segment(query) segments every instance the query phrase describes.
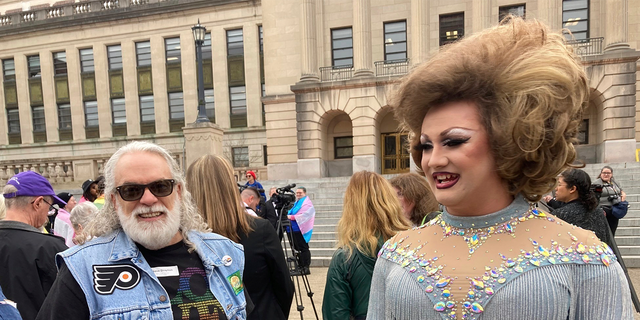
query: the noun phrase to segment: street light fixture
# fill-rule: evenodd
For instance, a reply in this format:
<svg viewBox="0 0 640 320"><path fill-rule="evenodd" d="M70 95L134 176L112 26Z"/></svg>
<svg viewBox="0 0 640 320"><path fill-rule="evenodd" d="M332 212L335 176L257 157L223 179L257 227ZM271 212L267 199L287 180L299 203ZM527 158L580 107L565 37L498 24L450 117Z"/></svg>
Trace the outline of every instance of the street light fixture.
<svg viewBox="0 0 640 320"><path fill-rule="evenodd" d="M209 118L207 117L206 112L204 100L204 84L203 75L202 50L202 44L203 46L206 30L206 28L200 24L199 19L197 25L193 26L192 29L196 46L196 57L198 65L198 116L195 122L198 123L206 122L210 122Z"/></svg>

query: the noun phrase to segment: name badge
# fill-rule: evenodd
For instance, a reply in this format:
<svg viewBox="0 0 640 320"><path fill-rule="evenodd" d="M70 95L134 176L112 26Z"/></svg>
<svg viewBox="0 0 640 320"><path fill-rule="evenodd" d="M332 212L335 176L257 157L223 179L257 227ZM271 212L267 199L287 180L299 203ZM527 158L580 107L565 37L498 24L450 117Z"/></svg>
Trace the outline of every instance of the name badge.
<svg viewBox="0 0 640 320"><path fill-rule="evenodd" d="M157 267L151 268L152 270L158 278L164 277L168 277L179 276L179 271L177 266L169 266L165 267Z"/></svg>

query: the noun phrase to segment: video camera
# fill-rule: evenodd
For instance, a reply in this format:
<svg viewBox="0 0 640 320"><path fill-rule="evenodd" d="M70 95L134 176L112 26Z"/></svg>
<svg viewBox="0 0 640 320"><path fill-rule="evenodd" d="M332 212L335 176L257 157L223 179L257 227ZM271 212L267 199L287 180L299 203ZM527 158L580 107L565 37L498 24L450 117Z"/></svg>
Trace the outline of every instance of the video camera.
<svg viewBox="0 0 640 320"><path fill-rule="evenodd" d="M601 194L603 191L604 186L601 184L591 184L590 189L592 191L597 194Z"/></svg>
<svg viewBox="0 0 640 320"><path fill-rule="evenodd" d="M242 183L237 182L237 187L238 185L239 191L240 193L249 187L251 186L240 184ZM258 196L260 196L260 194L265 192L265 190L263 189L253 188L258 192Z"/></svg>

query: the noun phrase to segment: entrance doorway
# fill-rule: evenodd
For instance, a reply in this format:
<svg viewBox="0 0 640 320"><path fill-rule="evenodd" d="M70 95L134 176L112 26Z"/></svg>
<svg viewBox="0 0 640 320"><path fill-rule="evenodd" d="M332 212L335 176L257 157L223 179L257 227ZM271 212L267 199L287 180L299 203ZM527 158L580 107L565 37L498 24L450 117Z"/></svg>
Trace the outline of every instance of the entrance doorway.
<svg viewBox="0 0 640 320"><path fill-rule="evenodd" d="M382 140L382 174L393 174L409 172L410 168L409 152L407 148L408 144L407 142L408 136L404 133L390 133L386 134L381 134Z"/></svg>

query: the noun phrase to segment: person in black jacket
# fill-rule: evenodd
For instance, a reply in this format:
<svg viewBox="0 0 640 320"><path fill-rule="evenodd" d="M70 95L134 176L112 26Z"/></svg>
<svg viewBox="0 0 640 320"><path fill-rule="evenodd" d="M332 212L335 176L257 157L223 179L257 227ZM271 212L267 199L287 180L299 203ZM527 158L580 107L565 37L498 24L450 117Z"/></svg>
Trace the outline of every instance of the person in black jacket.
<svg viewBox="0 0 640 320"><path fill-rule="evenodd" d="M248 315L248 319L288 319L294 292L294 288L279 240L274 229L268 221L261 218L255 218L246 213L235 184L231 165L223 157L212 155L205 155L191 164L187 171L187 186L200 212L211 229L215 232L243 245L245 256L245 269L243 275L247 292L255 305L254 310Z"/></svg>
<svg viewBox="0 0 640 320"><path fill-rule="evenodd" d="M608 225L604 212L598 205L598 201L594 193L590 190L591 180L589 176L585 171L578 169L568 169L560 174L555 191L555 200L565 204L551 212L564 221L585 229L593 231L599 239L606 243L611 247L615 246L607 229Z"/></svg>
<svg viewBox="0 0 640 320"><path fill-rule="evenodd" d="M10 178L3 190L6 207L6 217L0 223L0 284L7 298L15 302L23 320L31 320L35 318L51 288L57 275L57 270L55 264L55 254L67 249L64 239L50 234L43 234L40 229L48 220L47 215L50 207L54 200L61 201L56 195L47 179L32 171L25 171Z"/></svg>
<svg viewBox="0 0 640 320"><path fill-rule="evenodd" d="M276 188L271 188L269 192L270 199L264 203L263 209L258 212L258 214L260 217L269 221L276 231L278 227L278 216L276 212L274 203L276 199L274 195L276 192Z"/></svg>

